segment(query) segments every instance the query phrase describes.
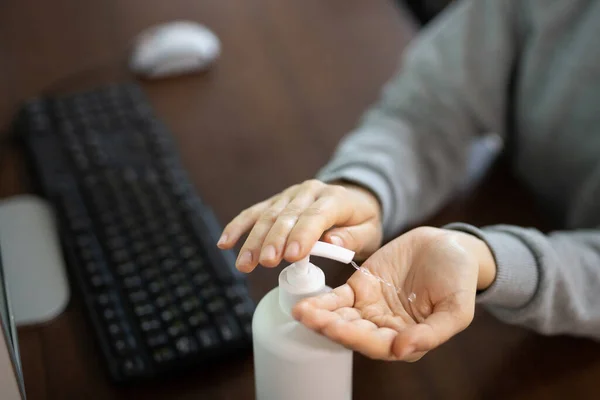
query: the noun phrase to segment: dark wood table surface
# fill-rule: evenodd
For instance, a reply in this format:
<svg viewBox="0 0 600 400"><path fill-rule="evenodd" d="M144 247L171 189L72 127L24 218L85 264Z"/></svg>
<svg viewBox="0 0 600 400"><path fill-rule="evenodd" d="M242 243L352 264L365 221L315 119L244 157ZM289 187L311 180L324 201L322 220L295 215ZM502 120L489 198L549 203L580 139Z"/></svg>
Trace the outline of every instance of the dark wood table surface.
<svg viewBox="0 0 600 400"><path fill-rule="evenodd" d="M125 66L131 38L144 27L174 19L190 19L207 24L223 41L223 55L208 74L143 84L155 107L176 136L185 163L199 192L215 209L222 222L231 218L241 209L311 176L326 162L341 136L354 126L362 111L377 98L380 88L396 68L399 55L417 29L411 19L390 0L230 0L226 1L156 0L6 0L0 3L0 128L6 128L22 100L44 91L59 92L128 77ZM354 399L502 399L597 398L600 378L600 346L587 340L563 337L541 337L525 330L500 323L480 309L472 327L414 364L379 362L355 356ZM18 330L28 399L250 399L254 397L252 355L207 369L193 371L177 379L126 388L114 387L108 379L76 291L65 313L47 325ZM536 212L527 194L503 167L498 167L472 196L456 201L427 223L437 225L458 220L479 224L502 222L549 228ZM0 197L30 191L19 148L7 140L1 143ZM249 276L252 292L257 300L276 284L278 270L260 269ZM339 284L352 272L347 268L332 265L327 274L330 284ZM499 203L499 193L511 193L509 200Z"/></svg>

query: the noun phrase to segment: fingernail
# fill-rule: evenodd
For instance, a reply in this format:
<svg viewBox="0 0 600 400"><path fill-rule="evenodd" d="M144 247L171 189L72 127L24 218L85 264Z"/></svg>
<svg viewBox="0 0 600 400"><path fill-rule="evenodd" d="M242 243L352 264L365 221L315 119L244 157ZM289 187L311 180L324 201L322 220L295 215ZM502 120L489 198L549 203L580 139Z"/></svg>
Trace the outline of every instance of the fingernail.
<svg viewBox="0 0 600 400"><path fill-rule="evenodd" d="M300 247L298 242L293 242L288 245L285 255L286 258L293 258L297 257L300 251Z"/></svg>
<svg viewBox="0 0 600 400"><path fill-rule="evenodd" d="M228 235L227 234L223 234L219 239L217 243L217 245L221 245L226 243L228 239Z"/></svg>
<svg viewBox="0 0 600 400"><path fill-rule="evenodd" d="M330 236L330 242L335 245L339 246L343 246L343 242L341 238L338 236L332 235L334 236Z"/></svg>
<svg viewBox="0 0 600 400"><path fill-rule="evenodd" d="M264 248L263 249L260 256L260 259L267 260L271 260L275 258L276 257L276 253L275 249L273 245L269 245Z"/></svg>
<svg viewBox="0 0 600 400"><path fill-rule="evenodd" d="M238 260L237 265L240 266L244 266L251 263L252 261L252 253L249 251L245 251L240 257Z"/></svg>

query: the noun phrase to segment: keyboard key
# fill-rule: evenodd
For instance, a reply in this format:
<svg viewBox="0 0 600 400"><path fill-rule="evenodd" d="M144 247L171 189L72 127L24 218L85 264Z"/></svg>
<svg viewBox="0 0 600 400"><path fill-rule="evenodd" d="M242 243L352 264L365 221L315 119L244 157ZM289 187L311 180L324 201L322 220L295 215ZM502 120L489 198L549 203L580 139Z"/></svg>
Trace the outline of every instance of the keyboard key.
<svg viewBox="0 0 600 400"><path fill-rule="evenodd" d="M123 333L123 330L120 325L116 323L113 323L108 326L108 330L111 335L116 336L121 335L119 334Z"/></svg>
<svg viewBox="0 0 600 400"><path fill-rule="evenodd" d="M107 292L103 293L100 293L96 298L97 303L102 306L108 306L113 304L116 300L116 298L111 294Z"/></svg>
<svg viewBox="0 0 600 400"><path fill-rule="evenodd" d="M102 311L102 315L105 321L108 323L112 322L116 319L121 316L121 313L114 308L112 307L105 307Z"/></svg>
<svg viewBox="0 0 600 400"><path fill-rule="evenodd" d="M127 263L119 264L116 268L116 270L119 275L124 276L130 275L136 271L136 267L133 263L129 262L125 262Z"/></svg>
<svg viewBox="0 0 600 400"><path fill-rule="evenodd" d="M162 270L166 272L170 272L174 270L177 265L177 263L174 259L170 258L166 258L161 262L161 266Z"/></svg>
<svg viewBox="0 0 600 400"><path fill-rule="evenodd" d="M177 245L177 246L182 248L187 246L191 246L191 242L188 236L182 234L175 236L175 241ZM193 250L193 253L191 254L195 253L195 249L191 249Z"/></svg>
<svg viewBox="0 0 600 400"><path fill-rule="evenodd" d="M116 353L120 356L124 356L130 354L136 350L137 344L133 336L130 335L128 336L117 339L113 342L113 346Z"/></svg>
<svg viewBox="0 0 600 400"><path fill-rule="evenodd" d="M199 258L194 258L196 259L191 259L187 261L186 265L188 270L193 273L196 272L202 272L204 269L204 265L203 261Z"/></svg>
<svg viewBox="0 0 600 400"><path fill-rule="evenodd" d="M198 326L206 324L208 322L208 318L207 314L200 310L195 312L188 317L188 322L191 327L198 327Z"/></svg>
<svg viewBox="0 0 600 400"><path fill-rule="evenodd" d="M120 230L118 226L114 224L110 224L108 225L104 225L103 228L105 237L109 239L122 235L122 230Z"/></svg>
<svg viewBox="0 0 600 400"><path fill-rule="evenodd" d="M192 293L193 291L192 287L188 284L184 284L177 286L174 291L176 295L180 298L183 298Z"/></svg>
<svg viewBox="0 0 600 400"><path fill-rule="evenodd" d="M156 267L150 267L143 270L141 275L145 280L150 281L159 276L160 276L160 272L158 268Z"/></svg>
<svg viewBox="0 0 600 400"><path fill-rule="evenodd" d="M150 318L142 320L141 325L141 329L145 332L149 332L151 331L160 329L160 322L158 319L154 318Z"/></svg>
<svg viewBox="0 0 600 400"><path fill-rule="evenodd" d="M236 304L234 307L234 313L240 318L247 318L253 315L254 311L254 307L252 303L249 301L244 301L244 302Z"/></svg>
<svg viewBox="0 0 600 400"><path fill-rule="evenodd" d="M135 376L143 374L146 368L146 364L144 362L141 357L134 357L125 359L122 363L122 369L123 373L127 376Z"/></svg>
<svg viewBox="0 0 600 400"><path fill-rule="evenodd" d="M153 227L149 226L147 227L154 233L152 236L152 242L157 246L165 245L166 242L167 244L168 237L167 239L167 235L157 229L153 229Z"/></svg>
<svg viewBox="0 0 600 400"><path fill-rule="evenodd" d="M232 299L237 298L235 297L242 299L247 298L249 295L249 290L248 286L244 283L237 283L227 287L226 292L227 295Z"/></svg>
<svg viewBox="0 0 600 400"><path fill-rule="evenodd" d="M179 320L177 320L172 323L172 325L168 328L168 332L171 337L176 337L181 335L185 333L186 332L186 328L184 324Z"/></svg>
<svg viewBox="0 0 600 400"><path fill-rule="evenodd" d="M146 303L148 304L139 305L134 308L134 311L136 315L140 318L150 315L154 314L154 306L151 306L153 305Z"/></svg>
<svg viewBox="0 0 600 400"><path fill-rule="evenodd" d="M146 341L149 347L153 348L167 344L169 340L167 335L165 333L161 332L157 332L149 336L148 337Z"/></svg>
<svg viewBox="0 0 600 400"><path fill-rule="evenodd" d="M211 314L215 314L220 312L224 310L226 308L226 304L224 300L219 298L214 300L209 303L208 304L206 308Z"/></svg>
<svg viewBox="0 0 600 400"><path fill-rule="evenodd" d="M139 266L140 265L146 267L150 265L152 262L154 258L151 254L147 253L141 253L143 254L139 254L136 260Z"/></svg>
<svg viewBox="0 0 600 400"><path fill-rule="evenodd" d="M136 289L134 290L140 289L142 285L142 281L140 277L135 275L127 277L123 281L123 285L126 289L131 290Z"/></svg>
<svg viewBox="0 0 600 400"><path fill-rule="evenodd" d="M206 328L201 328L197 330L195 335L199 342L202 347L207 349L215 347L219 344L220 340L217 331L212 327L204 327Z"/></svg>
<svg viewBox="0 0 600 400"><path fill-rule="evenodd" d="M175 306L171 306L165 310L161 312L161 318L164 322L168 323L178 317L180 314L178 310Z"/></svg>
<svg viewBox="0 0 600 400"><path fill-rule="evenodd" d="M134 240L139 240L143 238L143 231L139 228L138 228L135 227L129 230L128 229L128 234L131 239Z"/></svg>
<svg viewBox="0 0 600 400"><path fill-rule="evenodd" d="M112 259L117 263L124 263L128 261L129 261L130 257L127 251L122 249L115 251L112 252Z"/></svg>
<svg viewBox="0 0 600 400"><path fill-rule="evenodd" d="M172 250L167 246L159 246L157 250L157 255L158 253L159 257L166 257L172 254Z"/></svg>
<svg viewBox="0 0 600 400"><path fill-rule="evenodd" d="M219 290L217 286L211 284L211 285L205 287L201 289L200 290L200 296L205 299L210 299L218 295L219 294Z"/></svg>
<svg viewBox="0 0 600 400"><path fill-rule="evenodd" d="M184 312L188 313L200 307L200 302L196 297L192 297L190 296L182 301L181 306Z"/></svg>
<svg viewBox="0 0 600 400"><path fill-rule="evenodd" d="M166 231L168 234L173 236L179 234L182 230L182 225L177 222L173 222L167 227Z"/></svg>
<svg viewBox="0 0 600 400"><path fill-rule="evenodd" d="M155 295L161 293L166 287L165 282L161 280L159 281L154 281L149 284L148 288L149 292Z"/></svg>
<svg viewBox="0 0 600 400"><path fill-rule="evenodd" d="M174 300L175 300L173 296L169 294L163 294L156 298L155 304L159 307L162 308L166 307L174 302Z"/></svg>
<svg viewBox="0 0 600 400"><path fill-rule="evenodd" d="M228 342L237 340L241 338L242 334L238 323L234 317L230 315L223 316L216 317L216 323L218 327L220 334L224 341Z"/></svg>
<svg viewBox="0 0 600 400"><path fill-rule="evenodd" d="M181 248L180 253L181 256L185 258L190 258L195 255L196 251L193 247L189 246L187 247L185 247Z"/></svg>
<svg viewBox="0 0 600 400"><path fill-rule="evenodd" d="M127 209L125 209L121 212L124 214L124 218L121 220L121 224L128 230L136 226L137 224L135 218L132 217L130 213L131 210Z"/></svg>
<svg viewBox="0 0 600 400"><path fill-rule="evenodd" d="M171 361L175 359L176 355L175 351L171 348L167 346L163 346L163 347L156 349L152 354L154 361L159 364Z"/></svg>
<svg viewBox="0 0 600 400"><path fill-rule="evenodd" d="M127 244L125 238L121 236L114 236L107 241L107 245L112 252L117 251L123 249Z"/></svg>
<svg viewBox="0 0 600 400"><path fill-rule="evenodd" d="M116 220L117 220L113 212L109 211L105 211L100 214L100 220L103 225L108 226L115 225Z"/></svg>
<svg viewBox="0 0 600 400"><path fill-rule="evenodd" d="M140 290L129 293L129 297L130 301L134 304L143 302L147 301L149 297L146 291L142 290Z"/></svg>
<svg viewBox="0 0 600 400"><path fill-rule="evenodd" d="M108 276L102 273L98 273L90 276L90 283L93 289L100 289L105 287L110 284L111 280Z"/></svg>
<svg viewBox="0 0 600 400"><path fill-rule="evenodd" d="M198 272L193 276L192 281L195 285L200 286L202 286L207 283L210 279L210 275L206 272Z"/></svg>
<svg viewBox="0 0 600 400"><path fill-rule="evenodd" d="M131 247L136 253L140 253L146 250L147 248L147 246L145 242L138 240L134 242Z"/></svg>
<svg viewBox="0 0 600 400"><path fill-rule="evenodd" d="M175 346L180 355L184 356L192 354L198 351L198 347L194 337L184 336L177 339L175 343Z"/></svg>
<svg viewBox="0 0 600 400"><path fill-rule="evenodd" d="M170 284L173 285L177 285L185 281L186 280L186 276L184 273L180 272L172 272L168 279Z"/></svg>
<svg viewBox="0 0 600 400"><path fill-rule="evenodd" d="M88 261L86 262L85 263L85 269L88 274L96 274L101 272L102 268L99 262L95 261Z"/></svg>

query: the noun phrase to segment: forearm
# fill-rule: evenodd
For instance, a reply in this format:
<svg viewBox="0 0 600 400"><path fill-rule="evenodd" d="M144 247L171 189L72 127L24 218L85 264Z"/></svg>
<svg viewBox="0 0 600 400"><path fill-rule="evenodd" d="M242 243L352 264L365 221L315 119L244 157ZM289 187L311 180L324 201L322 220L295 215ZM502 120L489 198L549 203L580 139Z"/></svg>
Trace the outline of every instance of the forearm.
<svg viewBox="0 0 600 400"><path fill-rule="evenodd" d="M478 295L478 302L503 321L524 326L543 334L568 334L588 337L600 340L600 298L597 294L600 288L600 230L557 232L545 235L536 230L509 226L496 226L479 229L465 224L452 224L445 228L465 232L486 243L494 259L496 272L490 285Z"/></svg>
<svg viewBox="0 0 600 400"><path fill-rule="evenodd" d="M385 235L388 239L406 226L423 220L441 207L462 186L467 174L468 152L474 139L488 132L494 132L501 136L504 132L504 120L507 90L514 57L514 29L511 14L514 1L500 2L493 0L464 0L453 5L450 11L421 33L411 44L404 54L400 71L384 88L381 99L364 115L358 127L344 138L330 163L319 172L318 178L327 181L342 179L353 181L368 188L378 196L382 209Z"/></svg>

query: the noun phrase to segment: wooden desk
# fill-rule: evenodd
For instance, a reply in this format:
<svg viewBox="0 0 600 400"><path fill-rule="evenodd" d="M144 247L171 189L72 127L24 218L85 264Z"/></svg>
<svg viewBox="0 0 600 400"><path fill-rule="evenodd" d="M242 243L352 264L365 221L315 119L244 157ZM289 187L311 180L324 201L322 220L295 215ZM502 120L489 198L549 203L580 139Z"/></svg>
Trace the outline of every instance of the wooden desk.
<svg viewBox="0 0 600 400"><path fill-rule="evenodd" d="M57 90L69 89L122 76L130 38L144 27L167 20L185 18L207 23L223 40L223 55L212 71L205 75L144 84L157 110L173 130L197 188L225 222L243 208L313 174L325 163L339 138L353 126L363 109L376 99L381 85L392 73L401 50L414 32L412 22L391 1L379 0L255 0L202 1L116 0L91 1L77 0L7 0L0 4L0 126L7 125L21 100L52 86ZM565 338L542 338L518 328L505 326L479 310L476 320L468 330L415 364L377 362L357 356L355 364L355 399L566 398L595 398L600 371L600 347L588 341ZM252 357L223 364L209 371L196 371L176 380L135 388L116 388L108 382L78 296L74 295L67 311L50 324L18 331L29 399L253 399ZM457 219L480 224L502 222L539 225L539 219L524 205L531 204L511 179L500 170L471 200L458 202L430 222L437 225ZM0 197L28 191L18 150L7 144L3 147L0 174ZM277 270L260 269L249 277L253 293L257 299L276 284ZM497 205L496 196L499 190L514 190L517 194L509 204ZM328 273L330 283L339 284L351 271L340 267Z"/></svg>

